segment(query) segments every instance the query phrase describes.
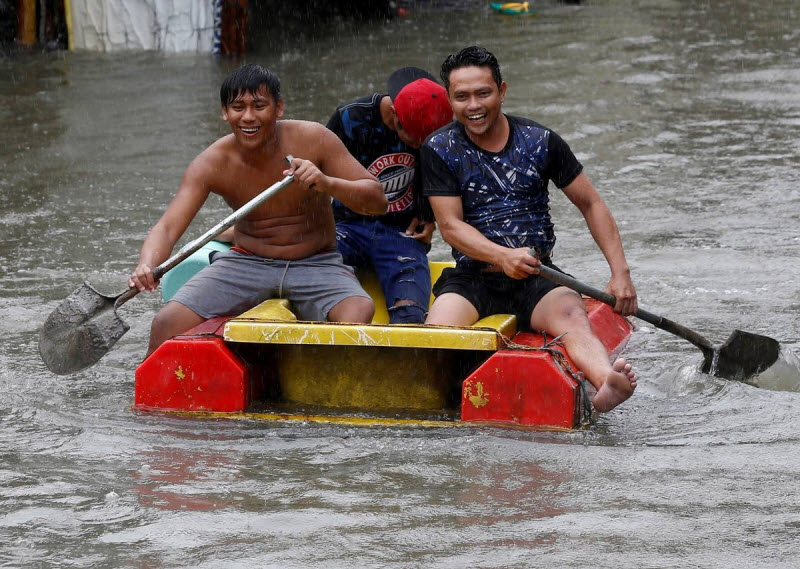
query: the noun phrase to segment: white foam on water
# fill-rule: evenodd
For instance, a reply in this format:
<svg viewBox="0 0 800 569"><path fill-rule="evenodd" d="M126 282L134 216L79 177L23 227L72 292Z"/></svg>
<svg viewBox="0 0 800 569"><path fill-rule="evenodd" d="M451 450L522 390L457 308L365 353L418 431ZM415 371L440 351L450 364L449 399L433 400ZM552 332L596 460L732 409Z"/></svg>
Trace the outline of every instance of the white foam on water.
<svg viewBox="0 0 800 569"><path fill-rule="evenodd" d="M792 351L784 346L781 350L778 360L769 368L757 376L746 381L746 383L761 388L777 391L800 392L800 358Z"/></svg>

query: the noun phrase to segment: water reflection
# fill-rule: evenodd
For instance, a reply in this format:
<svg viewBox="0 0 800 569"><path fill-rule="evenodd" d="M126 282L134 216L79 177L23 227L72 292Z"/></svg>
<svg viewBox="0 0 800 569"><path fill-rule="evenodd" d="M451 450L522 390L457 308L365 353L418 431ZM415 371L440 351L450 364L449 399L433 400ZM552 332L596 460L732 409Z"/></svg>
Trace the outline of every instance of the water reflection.
<svg viewBox="0 0 800 569"><path fill-rule="evenodd" d="M229 492L225 488L227 480L237 473L232 468L232 461L223 453L189 451L179 448L158 448L146 450L141 457L141 467L131 475L134 483L131 489L141 507L171 510L207 511L228 508L234 503L224 496ZM205 485L210 485L222 491L222 495L211 496L197 495L197 489Z"/></svg>

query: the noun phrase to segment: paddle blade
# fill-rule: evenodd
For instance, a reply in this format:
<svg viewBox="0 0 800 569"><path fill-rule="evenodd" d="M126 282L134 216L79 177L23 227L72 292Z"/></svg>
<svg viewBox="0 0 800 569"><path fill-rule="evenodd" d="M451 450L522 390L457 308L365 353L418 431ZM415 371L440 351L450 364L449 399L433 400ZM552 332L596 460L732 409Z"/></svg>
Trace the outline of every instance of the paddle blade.
<svg viewBox="0 0 800 569"><path fill-rule="evenodd" d="M772 338L739 330L735 330L723 345L719 348L718 353L713 359L706 353L703 369L704 373L710 373L718 377L734 380L743 380L757 375L771 366L776 362L780 354L780 343Z"/></svg>
<svg viewBox="0 0 800 569"><path fill-rule="evenodd" d="M51 372L61 375L75 373L96 363L130 327L114 311L115 298L102 295L87 282L70 295L49 315L40 332L39 347L41 358Z"/></svg>

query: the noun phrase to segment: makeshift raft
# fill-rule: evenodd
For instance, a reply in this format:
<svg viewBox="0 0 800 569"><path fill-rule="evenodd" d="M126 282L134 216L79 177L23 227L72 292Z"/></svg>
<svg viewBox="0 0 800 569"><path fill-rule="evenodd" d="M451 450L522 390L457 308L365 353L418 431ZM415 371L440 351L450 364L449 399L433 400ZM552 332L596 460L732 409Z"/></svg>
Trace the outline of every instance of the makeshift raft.
<svg viewBox="0 0 800 569"><path fill-rule="evenodd" d="M236 317L215 318L163 344L136 370L135 409L217 416L377 424L408 424L445 426L482 423L530 428L571 429L587 423L592 414L587 384L559 343L541 334L519 331L515 315L492 315L469 327L391 325L379 285L374 273L359 274L363 286L375 301L376 313L371 325L297 321L286 299L271 299ZM631 323L613 312L608 306L590 299L586 301L591 324L612 358L625 346L632 330ZM193 273L208 262L208 253L224 246L212 242L165 276L162 283L166 299ZM431 262L433 283L450 263Z"/></svg>

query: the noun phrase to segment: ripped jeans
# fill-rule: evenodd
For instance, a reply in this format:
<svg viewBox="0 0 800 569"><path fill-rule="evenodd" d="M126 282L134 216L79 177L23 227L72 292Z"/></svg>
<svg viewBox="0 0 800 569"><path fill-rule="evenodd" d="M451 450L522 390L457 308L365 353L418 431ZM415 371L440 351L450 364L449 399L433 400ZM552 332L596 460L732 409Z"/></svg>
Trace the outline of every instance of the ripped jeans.
<svg viewBox="0 0 800 569"><path fill-rule="evenodd" d="M336 233L338 249L346 264L360 268L372 268L376 273L386 300L391 323L423 323L428 310L431 290L431 278L427 258L427 245L404 235L405 227L401 228L390 226L375 220L337 222ZM396 305L398 301L411 301L412 304Z"/></svg>

